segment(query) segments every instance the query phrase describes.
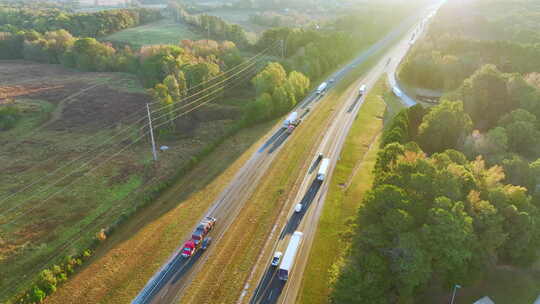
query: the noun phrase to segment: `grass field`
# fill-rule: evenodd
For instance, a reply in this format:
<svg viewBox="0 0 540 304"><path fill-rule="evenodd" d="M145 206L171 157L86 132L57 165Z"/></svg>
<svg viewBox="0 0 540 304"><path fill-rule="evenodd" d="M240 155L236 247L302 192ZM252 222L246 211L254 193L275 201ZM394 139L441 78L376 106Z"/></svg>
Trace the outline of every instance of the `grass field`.
<svg viewBox="0 0 540 304"><path fill-rule="evenodd" d="M175 22L170 19L166 19L160 21L120 31L106 37L102 40L111 41L116 41L124 43L128 43L134 47L139 48L144 45L165 44L170 44L177 45L181 40L188 39L193 40L202 39L203 37L189 29L187 25Z"/></svg>
<svg viewBox="0 0 540 304"><path fill-rule="evenodd" d="M331 281L336 275L333 271L333 265L341 260L346 253L350 242L347 231L351 231L351 224L356 216L357 210L366 191L370 189L373 177L372 171L376 158L379 142L379 137L383 128L383 116L395 113L394 107L403 107L399 104L386 104L385 96L388 91L384 75L370 92L362 106L347 138L339 160L333 174L323 211L318 226L308 263L304 273L301 291L297 303L328 303ZM333 248L333 250L325 250L325 248Z"/></svg>
<svg viewBox="0 0 540 304"><path fill-rule="evenodd" d="M160 154L160 162L152 163L148 140L145 136L138 144L133 141L141 135L134 126L134 120L145 117L144 105L152 99L142 89L133 76L116 73L84 73L67 70L57 66L16 61L2 61L0 65L0 81L4 84L0 90L0 100L13 100L23 111L23 118L14 128L0 133L0 265L3 274L0 278L0 302L27 285L40 270L70 254L75 254L90 244L101 229L106 229L137 207L149 191L175 175L179 170L206 147L224 134L226 129L241 115L240 106L228 105L207 106L178 122L177 129L181 136L158 137L158 144L171 147L168 151ZM241 143L250 141L249 137L238 139ZM242 144L234 143L240 147L249 147ZM251 138L258 138L259 132ZM135 116L128 119L135 112Z"/></svg>

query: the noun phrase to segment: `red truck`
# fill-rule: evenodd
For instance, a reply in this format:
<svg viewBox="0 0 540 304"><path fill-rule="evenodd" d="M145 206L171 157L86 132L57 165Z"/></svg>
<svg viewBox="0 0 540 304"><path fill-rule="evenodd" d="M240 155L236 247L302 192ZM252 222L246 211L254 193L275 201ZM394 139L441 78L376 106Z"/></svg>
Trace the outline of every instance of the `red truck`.
<svg viewBox="0 0 540 304"><path fill-rule="evenodd" d="M181 255L186 258L193 256L199 249L205 250L210 244L211 238L207 237L208 233L212 230L213 226L215 225L216 219L212 217L205 217L199 224L193 233L191 239L184 243L184 245L182 248Z"/></svg>

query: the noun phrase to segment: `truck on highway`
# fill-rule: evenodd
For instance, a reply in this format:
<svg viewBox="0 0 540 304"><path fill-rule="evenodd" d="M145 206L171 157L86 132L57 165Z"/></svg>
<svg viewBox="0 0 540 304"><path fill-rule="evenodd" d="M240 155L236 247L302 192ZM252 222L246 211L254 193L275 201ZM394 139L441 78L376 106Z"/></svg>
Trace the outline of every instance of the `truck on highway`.
<svg viewBox="0 0 540 304"><path fill-rule="evenodd" d="M195 230L192 235L192 240L197 244L203 240L206 236L212 229L215 224L216 220L215 218L211 217L205 217L199 224Z"/></svg>
<svg viewBox="0 0 540 304"><path fill-rule="evenodd" d="M319 95L323 94L326 90L328 86L329 85L325 82L324 82L317 88L316 93L318 95Z"/></svg>
<svg viewBox="0 0 540 304"><path fill-rule="evenodd" d="M288 128L289 126L290 125L296 123L298 120L298 114L297 112L293 112L284 120L283 127L284 128Z"/></svg>
<svg viewBox="0 0 540 304"><path fill-rule="evenodd" d="M294 262L303 237L303 232L295 231L292 236L284 255L278 271L278 275L279 279L283 281L288 281L289 273L294 265Z"/></svg>
<svg viewBox="0 0 540 304"><path fill-rule="evenodd" d="M361 85L359 89L359 96L363 96L365 94L366 90L366 85Z"/></svg>
<svg viewBox="0 0 540 304"><path fill-rule="evenodd" d="M322 161L318 171L317 178L319 181L323 181L325 178L326 177L330 162L330 159L328 158L324 158Z"/></svg>
<svg viewBox="0 0 540 304"><path fill-rule="evenodd" d="M289 124L286 130L286 133L291 134L301 122L301 121L302 120L298 119L294 121Z"/></svg>
<svg viewBox="0 0 540 304"><path fill-rule="evenodd" d="M213 226L215 225L216 219L212 217L205 217L199 224L192 234L192 238L187 241L184 244L181 251L181 257L188 258L192 256L200 249L204 250L209 246L211 242L211 238L208 237L208 233L212 230Z"/></svg>

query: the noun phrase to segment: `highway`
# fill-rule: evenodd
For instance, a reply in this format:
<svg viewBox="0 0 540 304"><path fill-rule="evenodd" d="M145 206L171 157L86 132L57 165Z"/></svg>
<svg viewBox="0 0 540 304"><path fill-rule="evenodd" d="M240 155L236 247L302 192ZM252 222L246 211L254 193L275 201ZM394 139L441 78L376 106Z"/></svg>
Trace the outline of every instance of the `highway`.
<svg viewBox="0 0 540 304"><path fill-rule="evenodd" d="M267 140L251 157L237 173L231 182L207 211L204 216L211 216L217 219L216 225L209 236L213 238L213 243L207 250L211 251L213 247L223 236L257 186L282 146L286 142L288 135L279 123L267 136ZM163 266L148 282L132 302L136 304L147 303L177 303L184 290L190 283L194 276L203 266L209 254L200 251L194 256L187 259L181 257L179 253L184 242L190 238L191 233L183 237L177 248ZM282 243L287 242L289 234L297 230L309 231L315 229L318 216L322 207L326 185L313 181L312 174L308 174L301 187L298 195L308 192L305 198L297 197L304 201L306 205L303 212L294 216L284 229L280 238ZM331 169L335 166L335 162L350 127L363 100L351 95L350 102L334 114L333 124L329 127L321 143L320 150L332 158ZM391 45L418 21L418 16L412 16L378 42L362 53L354 60L329 77L327 81L334 79L329 85L328 91L352 69ZM309 114L316 109L320 97L313 91L295 109L302 119L309 119ZM370 87L388 68L385 57L377 66L370 71L365 83ZM309 239L313 237L314 231L305 234L300 256L305 256L305 252L309 252ZM406 52L400 47L388 54L396 58ZM297 265L293 274L296 278L300 277L296 270L303 269L302 265ZM289 282L284 294L285 299L289 293L291 282ZM275 288L264 288L272 293ZM407 44L410 35L407 34ZM270 280L273 285L275 280Z"/></svg>
<svg viewBox="0 0 540 304"><path fill-rule="evenodd" d="M266 244L273 248L268 256L262 258L260 265L265 268L248 303L294 303L301 286L303 272L307 263L311 246L314 238L319 218L321 214L328 188L327 180L330 180L348 133L363 102L365 95L359 98L357 89L352 91L332 122L317 149L317 154L322 153L331 160L328 176L322 183L316 179L316 164L313 164L304 177L300 188L294 200L290 202L290 209L287 215L288 219L281 231L280 237L271 244ZM383 74L388 73L390 83L395 93L397 87L399 96L405 105L410 106L416 104L414 100L401 91L395 77L395 72L401 61L417 38L425 28L426 22L422 20L407 33L402 40L393 47L367 74L363 79L355 84L356 88L361 84L366 84L369 90ZM285 252L291 235L296 231L300 231L304 233L303 239L293 268L289 275L288 281L281 281L277 276L278 267L271 266L270 262L275 251ZM421 14L424 16L432 16L439 6L433 6ZM300 201L305 206L299 214L294 211L294 206Z"/></svg>

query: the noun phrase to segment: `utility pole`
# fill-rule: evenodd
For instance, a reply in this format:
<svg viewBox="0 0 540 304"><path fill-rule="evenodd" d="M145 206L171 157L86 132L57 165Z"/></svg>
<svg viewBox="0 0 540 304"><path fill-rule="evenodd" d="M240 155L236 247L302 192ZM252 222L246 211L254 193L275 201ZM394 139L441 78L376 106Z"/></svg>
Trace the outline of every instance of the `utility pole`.
<svg viewBox="0 0 540 304"><path fill-rule="evenodd" d="M455 296L458 288L461 288L461 286L456 284L457 285L454 285L452 297L450 304L453 304L454 302Z"/></svg>
<svg viewBox="0 0 540 304"><path fill-rule="evenodd" d="M155 142L154 138L154 134L153 129L151 117L149 104L148 103L146 104L148 117L150 131L152 147L153 157L154 161L157 161L157 154Z"/></svg>

